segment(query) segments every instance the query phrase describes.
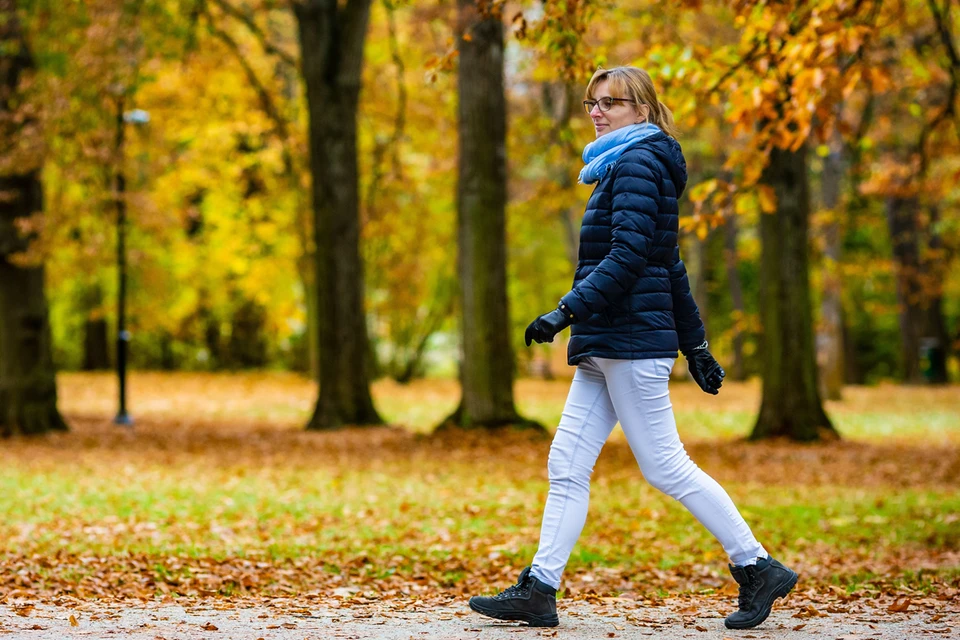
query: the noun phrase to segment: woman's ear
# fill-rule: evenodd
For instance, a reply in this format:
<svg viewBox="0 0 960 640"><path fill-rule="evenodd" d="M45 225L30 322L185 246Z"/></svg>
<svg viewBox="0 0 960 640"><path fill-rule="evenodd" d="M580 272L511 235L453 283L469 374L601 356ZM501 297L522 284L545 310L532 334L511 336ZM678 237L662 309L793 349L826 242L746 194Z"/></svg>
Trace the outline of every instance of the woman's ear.
<svg viewBox="0 0 960 640"><path fill-rule="evenodd" d="M649 115L650 109L648 105L644 104L640 104L637 110L638 118L635 122L635 124L640 124L645 122L649 122Z"/></svg>

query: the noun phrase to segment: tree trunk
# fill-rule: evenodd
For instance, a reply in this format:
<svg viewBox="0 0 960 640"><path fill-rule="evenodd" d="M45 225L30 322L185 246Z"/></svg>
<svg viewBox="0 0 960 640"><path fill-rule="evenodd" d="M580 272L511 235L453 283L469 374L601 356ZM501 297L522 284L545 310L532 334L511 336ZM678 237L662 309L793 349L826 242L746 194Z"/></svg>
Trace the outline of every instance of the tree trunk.
<svg viewBox="0 0 960 640"><path fill-rule="evenodd" d="M710 262L708 255L712 232L709 228L702 240L695 232L683 237L688 241L689 252L683 250L681 255L687 267L691 293L697 303L701 319L708 336L710 335L708 323L710 318L708 300L708 283L711 277L709 266Z"/></svg>
<svg viewBox="0 0 960 640"><path fill-rule="evenodd" d="M318 289L316 282L315 254L311 251L298 258L297 264L303 286L306 305L306 320L307 360L306 364L311 380L320 381L320 365L321 361L319 343L319 324Z"/></svg>
<svg viewBox="0 0 960 640"><path fill-rule="evenodd" d="M844 384L863 384L865 380L865 376L859 364L857 356L857 347L856 342L851 334L851 325L848 319L848 313L841 308L842 320L842 329L843 333L842 342L844 349Z"/></svg>
<svg viewBox="0 0 960 640"><path fill-rule="evenodd" d="M777 200L776 212L761 215L760 225L762 246L761 269L761 317L763 330L761 364L763 378L761 406L757 422L750 436L751 440L779 436L805 441L838 436L823 409L818 389L813 334L808 267L808 231L810 207L805 146L795 152L774 148L760 181L774 190Z"/></svg>
<svg viewBox="0 0 960 640"><path fill-rule="evenodd" d="M830 400L840 400L845 376L843 336L840 266L841 250L840 218L838 208L840 201L841 184L843 173L842 142L835 132L829 155L825 159L822 180L823 207L830 211L824 230L824 266L820 326L816 341L819 370L820 391L823 397Z"/></svg>
<svg viewBox="0 0 960 640"><path fill-rule="evenodd" d="M926 319L922 307L922 295L920 280L920 264L918 248L918 227L916 218L919 210L919 202L916 196L889 196L886 201L887 222L891 240L894 260L896 267L896 292L899 309L899 319L901 338L901 357L905 382L916 384L922 382L920 367L920 351L923 328Z"/></svg>
<svg viewBox="0 0 960 640"><path fill-rule="evenodd" d="M381 424L382 420L375 409L370 392L369 345L363 302L363 273L359 250L360 235L356 114L361 83L363 52L371 0L306 0L294 5L298 24L309 118L309 141L313 204L320 368L318 402L307 429L327 429L347 425Z"/></svg>
<svg viewBox="0 0 960 640"><path fill-rule="evenodd" d="M708 229L702 240L695 232L680 235L681 257L686 265L691 293L698 306L700 317L708 337L712 335L709 330L708 282L711 278L709 266L710 261L708 256L712 230ZM674 361L670 375L671 379L684 380L693 380L686 358L679 358ZM688 213L683 210L689 201L683 200L680 204L681 210L681 218Z"/></svg>
<svg viewBox="0 0 960 640"><path fill-rule="evenodd" d="M744 345L745 307L738 263L737 245L738 235L738 229L735 215L730 215L724 226L724 257L734 317L733 335L732 344L734 356L732 370L730 371L731 379L741 381L746 378L746 374L744 358Z"/></svg>
<svg viewBox="0 0 960 640"><path fill-rule="evenodd" d="M944 281L947 275L945 265L952 264L952 257L946 249L939 231L939 205L929 206L928 237L929 256L922 260L924 276L929 279L929 284L924 289L926 296L924 308L925 318L923 336L921 340L921 349L927 373L926 380L932 384L944 384L948 382L947 360L950 350L950 343L943 311L943 297Z"/></svg>
<svg viewBox="0 0 960 640"><path fill-rule="evenodd" d="M576 98L580 90L568 81L542 83L542 111L551 118L553 125L551 129L551 144L560 145L572 152L578 152L570 141L572 137L570 126L573 105L576 104L579 114L579 103ZM563 227L566 251L572 269L576 268L579 258L579 223L583 212L577 204L558 207L557 213ZM574 187L569 164L565 163L552 165L550 171L551 179L562 192Z"/></svg>
<svg viewBox="0 0 960 640"><path fill-rule="evenodd" d="M444 422L469 428L511 425L530 426L535 424L520 418L515 408L513 395L514 361L509 334L506 273L505 211L507 201L506 174L506 104L504 86L504 46L503 27L499 15L481 15L474 0L458 0L459 16L459 145L457 202L459 242L458 265L461 283L462 330L461 403L457 411Z"/></svg>
<svg viewBox="0 0 960 640"><path fill-rule="evenodd" d="M27 268L13 265L6 258L0 257L0 437L16 434L38 434L53 430L67 430L66 426L57 409L57 394L46 299L44 293L44 271L42 267ZM17 186L21 196L28 190L36 190L39 199L39 180L34 176L24 180L38 183L36 187L17 185L8 177L0 179L0 189L8 193ZM8 207L2 205L0 212L0 245L4 244L10 231Z"/></svg>
<svg viewBox="0 0 960 640"><path fill-rule="evenodd" d="M108 325L102 311L103 302L102 297L102 291L99 285L95 284L84 292L82 301L83 311L86 317L84 323L84 340L82 370L87 371L106 370L110 368Z"/></svg>
<svg viewBox="0 0 960 640"><path fill-rule="evenodd" d="M250 300L243 300L234 311L231 320L231 332L227 345L226 353L229 366L235 369L256 369L265 367L268 361L267 342L265 337L266 327L266 310L260 305Z"/></svg>
<svg viewBox="0 0 960 640"><path fill-rule="evenodd" d="M0 156L3 160L0 170L0 250L0 436L6 437L15 434L38 434L67 428L57 408L57 395L47 303L44 290L44 271L42 266L31 266L12 259L13 255L25 251L32 237L22 236L18 227L18 220L42 212L42 188L39 177L42 160L36 153L31 136L36 136L36 123L29 115L24 122L15 110L22 96L18 95L21 76L33 72L34 63L21 29L14 0L0 0Z"/></svg>
<svg viewBox="0 0 960 640"><path fill-rule="evenodd" d="M214 314L211 309L204 305L199 308L199 318L201 329L203 333L203 343L208 353L207 366L211 369L215 370L224 366L224 362L220 321ZM201 291L201 299L204 299L204 292Z"/></svg>

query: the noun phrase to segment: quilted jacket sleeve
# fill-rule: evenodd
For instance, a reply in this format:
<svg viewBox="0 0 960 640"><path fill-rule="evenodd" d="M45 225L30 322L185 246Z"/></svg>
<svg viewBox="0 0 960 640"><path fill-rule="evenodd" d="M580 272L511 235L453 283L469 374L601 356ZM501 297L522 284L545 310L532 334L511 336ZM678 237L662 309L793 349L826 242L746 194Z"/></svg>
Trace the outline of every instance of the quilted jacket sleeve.
<svg viewBox="0 0 960 640"><path fill-rule="evenodd" d="M686 268L680 257L679 246L675 248L672 264L669 268L673 306L680 351L684 352L694 348L702 343L705 338L705 329L701 319L697 305L691 293Z"/></svg>
<svg viewBox="0 0 960 640"><path fill-rule="evenodd" d="M655 233L659 202L659 174L653 160L638 154L625 155L613 167L611 228L611 250L595 269L570 292L562 298L560 304L574 314L576 322L580 322L601 311L631 289L635 282L644 272Z"/></svg>

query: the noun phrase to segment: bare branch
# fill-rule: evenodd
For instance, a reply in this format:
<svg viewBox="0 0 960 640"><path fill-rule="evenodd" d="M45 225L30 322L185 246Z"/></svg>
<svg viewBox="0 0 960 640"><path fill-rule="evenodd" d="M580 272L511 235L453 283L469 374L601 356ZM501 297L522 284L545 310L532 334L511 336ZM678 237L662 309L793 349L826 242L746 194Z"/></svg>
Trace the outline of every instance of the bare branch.
<svg viewBox="0 0 960 640"><path fill-rule="evenodd" d="M242 23L258 40L266 53L277 56L285 63L294 68L298 68L298 62L294 57L274 45L262 30L251 17L239 9L231 5L225 0L209 0L216 5L226 14Z"/></svg>
<svg viewBox="0 0 960 640"><path fill-rule="evenodd" d="M227 46L242 67L246 76L256 92L264 112L273 123L276 133L286 148L289 138L289 133L286 121L277 108L269 91L259 78L247 59L241 51L239 46L230 34L216 26L212 16L206 13L208 28L211 33Z"/></svg>
<svg viewBox="0 0 960 640"><path fill-rule="evenodd" d="M957 118L956 104L957 96L960 91L960 60L948 20L951 0L946 0L943 10L939 8L935 0L928 0L928 4L933 15L937 30L950 62L948 69L950 80L946 102L941 111L932 119L925 124L921 132L917 146L920 157L920 166L918 172L920 177L924 176L929 166L929 157L926 150L927 143L930 137L939 126L950 117L954 117L954 126L957 127L956 116Z"/></svg>

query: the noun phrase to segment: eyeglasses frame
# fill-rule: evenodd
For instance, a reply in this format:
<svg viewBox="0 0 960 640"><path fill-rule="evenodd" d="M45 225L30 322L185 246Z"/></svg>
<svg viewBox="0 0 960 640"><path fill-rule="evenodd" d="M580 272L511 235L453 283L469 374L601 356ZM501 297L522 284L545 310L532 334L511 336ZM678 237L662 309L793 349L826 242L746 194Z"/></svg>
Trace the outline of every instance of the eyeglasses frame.
<svg viewBox="0 0 960 640"><path fill-rule="evenodd" d="M592 112L594 106L598 107L601 113L605 113L609 111L609 108L605 110L600 106L600 100L608 99L612 101L627 102L636 104L636 100L621 98L616 98L609 96L604 96L596 100L584 100L583 103L585 109L588 115ZM611 104L610 108L615 105Z"/></svg>

